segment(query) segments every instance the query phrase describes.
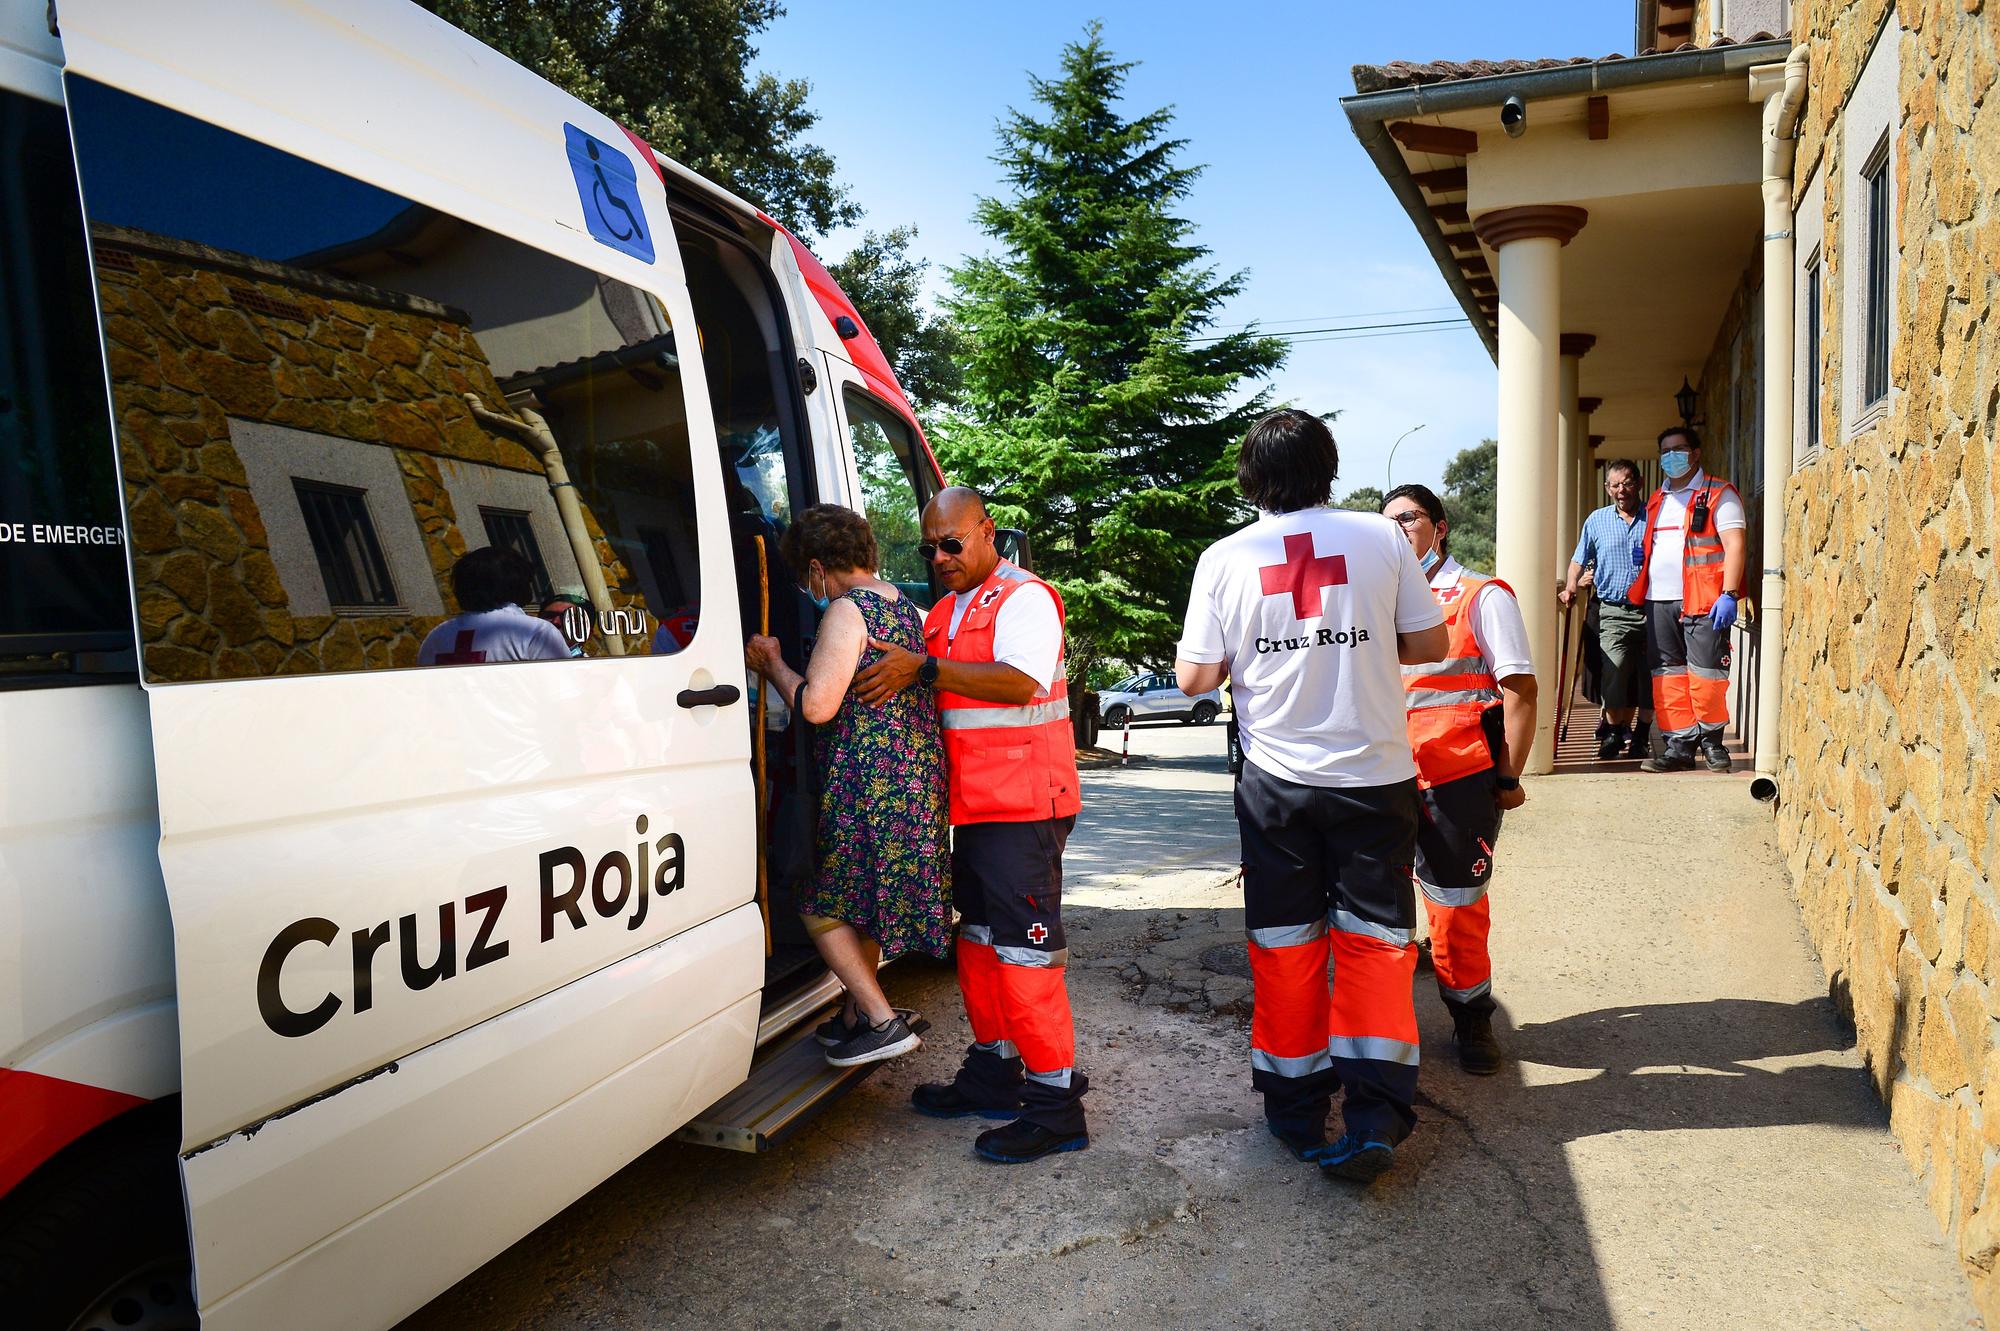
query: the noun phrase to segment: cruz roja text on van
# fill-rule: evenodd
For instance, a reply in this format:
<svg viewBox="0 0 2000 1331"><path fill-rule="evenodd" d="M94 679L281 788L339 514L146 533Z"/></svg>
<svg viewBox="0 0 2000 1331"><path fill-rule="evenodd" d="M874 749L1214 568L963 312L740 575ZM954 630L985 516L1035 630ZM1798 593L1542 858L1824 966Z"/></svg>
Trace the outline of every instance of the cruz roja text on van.
<svg viewBox="0 0 2000 1331"><path fill-rule="evenodd" d="M1268 638L1260 636L1255 639L1255 649L1260 655L1281 651L1292 651L1321 646L1355 646L1370 641L1370 633L1366 628L1354 627L1336 630L1322 627L1308 634L1296 637Z"/></svg>
<svg viewBox="0 0 2000 1331"><path fill-rule="evenodd" d="M631 855L614 848L591 866L581 849L564 845L539 854L539 942L554 940L560 918L579 931L591 922L583 907L586 892L591 912L599 919L611 919L632 908L625 927L632 931L644 925L652 895L670 896L684 883L684 841L672 831L648 843L649 818L640 814L633 829L640 838ZM438 906L435 955L426 962L417 913L405 914L394 922L400 978L408 991L420 991L460 973L458 943L460 906L476 930L464 954L465 973L508 957L512 941L498 928L509 897L509 885L503 884ZM267 946L257 974L257 1005L267 1027L280 1036L296 1038L312 1034L330 1022L345 1004L331 991L308 1009L293 1009L282 997L282 972L287 961L305 946L337 947L343 928L332 920L312 915L285 925ZM393 923L386 920L348 933L352 959L352 1003L356 1014L373 1008L376 955L390 945Z"/></svg>

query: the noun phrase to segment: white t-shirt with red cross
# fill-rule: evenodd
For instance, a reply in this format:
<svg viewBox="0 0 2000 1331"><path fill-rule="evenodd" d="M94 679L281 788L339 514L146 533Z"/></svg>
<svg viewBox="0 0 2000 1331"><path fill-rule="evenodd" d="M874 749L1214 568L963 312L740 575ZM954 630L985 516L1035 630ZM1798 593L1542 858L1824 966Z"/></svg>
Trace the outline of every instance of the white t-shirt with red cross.
<svg viewBox="0 0 2000 1331"><path fill-rule="evenodd" d="M448 619L429 632L421 646L418 661L420 665L465 664L568 658L570 654L567 641L555 626L528 614L519 605L509 604L490 611L461 613Z"/></svg>
<svg viewBox="0 0 2000 1331"><path fill-rule="evenodd" d="M1285 781L1320 787L1384 786L1414 777L1396 635L1434 628L1445 619L1407 541L1393 522L1376 514L1319 507L1285 514L1267 514L1206 550L1197 563L1179 658L1196 663L1226 662L1245 758Z"/></svg>

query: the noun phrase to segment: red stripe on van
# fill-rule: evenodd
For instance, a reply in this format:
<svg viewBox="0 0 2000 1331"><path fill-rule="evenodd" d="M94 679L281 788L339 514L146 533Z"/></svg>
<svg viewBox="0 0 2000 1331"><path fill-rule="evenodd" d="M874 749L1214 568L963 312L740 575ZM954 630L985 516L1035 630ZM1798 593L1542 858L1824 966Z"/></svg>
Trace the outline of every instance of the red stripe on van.
<svg viewBox="0 0 2000 1331"><path fill-rule="evenodd" d="M628 139L639 156L641 161L652 168L664 188L666 182L663 169L654 150L637 134L621 123L619 127Z"/></svg>
<svg viewBox="0 0 2000 1331"><path fill-rule="evenodd" d="M905 419L915 433L939 483L944 484L943 474L890 364L855 307L828 272L795 235L760 210L758 217L786 237L808 286L829 321L837 324L842 315L853 319L861 333L843 343L844 357L854 364L873 393Z"/></svg>
<svg viewBox="0 0 2000 1331"><path fill-rule="evenodd" d="M48 1159L90 1130L145 1102L141 1097L25 1071L0 1068L0 1197L5 1195Z"/></svg>

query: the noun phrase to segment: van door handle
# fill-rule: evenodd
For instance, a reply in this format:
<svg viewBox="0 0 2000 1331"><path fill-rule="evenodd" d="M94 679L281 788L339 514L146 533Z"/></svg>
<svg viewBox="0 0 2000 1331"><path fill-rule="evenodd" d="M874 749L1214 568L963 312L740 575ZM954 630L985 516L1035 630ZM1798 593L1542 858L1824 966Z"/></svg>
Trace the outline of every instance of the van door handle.
<svg viewBox="0 0 2000 1331"><path fill-rule="evenodd" d="M679 707L690 709L702 706L721 706L736 702L742 694L735 686L724 684L702 690L683 689L676 697Z"/></svg>

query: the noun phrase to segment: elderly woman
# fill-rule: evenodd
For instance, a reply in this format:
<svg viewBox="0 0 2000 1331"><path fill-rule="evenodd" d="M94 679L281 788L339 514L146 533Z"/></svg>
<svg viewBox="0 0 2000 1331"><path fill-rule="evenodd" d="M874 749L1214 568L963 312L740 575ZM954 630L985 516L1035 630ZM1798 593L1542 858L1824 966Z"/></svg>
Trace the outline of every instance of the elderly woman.
<svg viewBox="0 0 2000 1331"><path fill-rule="evenodd" d="M941 957L948 953L948 807L944 752L933 690L920 684L870 706L847 696L857 669L879 657L869 638L923 652L923 616L894 585L877 577L877 545L866 519L842 506L819 505L803 510L782 537L781 551L790 569L801 570L807 595L828 606L804 678L785 664L775 637L752 636L745 661L818 730L816 750L822 787L816 878L799 896L800 909L817 949L848 991L843 1011L818 1030L829 1064L846 1066L894 1058L921 1044L907 1017L889 1005L876 977L880 959L913 950Z"/></svg>

